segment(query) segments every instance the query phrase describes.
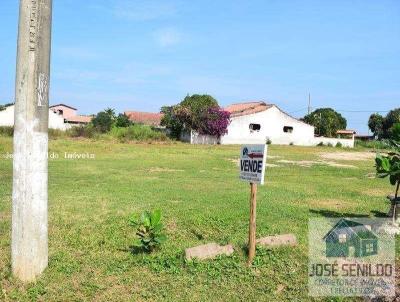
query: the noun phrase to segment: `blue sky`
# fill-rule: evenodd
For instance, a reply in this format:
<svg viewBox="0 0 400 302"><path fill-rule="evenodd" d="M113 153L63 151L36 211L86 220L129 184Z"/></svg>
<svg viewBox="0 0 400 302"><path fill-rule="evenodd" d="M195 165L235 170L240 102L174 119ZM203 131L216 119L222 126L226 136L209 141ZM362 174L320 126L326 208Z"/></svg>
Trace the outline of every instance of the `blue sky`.
<svg viewBox="0 0 400 302"><path fill-rule="evenodd" d="M127 110L158 111L162 105L178 103L186 94L205 93L213 95L222 105L249 100L264 100L275 104L298 118L305 114L310 91L313 107L332 107L341 111L348 121L348 128L354 128L365 134L369 112L351 112L356 111L386 111L400 106L400 1L371 0L351 1L216 0L212 1L148 0L55 0L53 6L53 29L50 103L64 103L76 106L82 114L94 113L109 106L120 112ZM0 104L14 100L15 62L19 0L5 0L0 7L0 33L2 40L0 51Z"/></svg>

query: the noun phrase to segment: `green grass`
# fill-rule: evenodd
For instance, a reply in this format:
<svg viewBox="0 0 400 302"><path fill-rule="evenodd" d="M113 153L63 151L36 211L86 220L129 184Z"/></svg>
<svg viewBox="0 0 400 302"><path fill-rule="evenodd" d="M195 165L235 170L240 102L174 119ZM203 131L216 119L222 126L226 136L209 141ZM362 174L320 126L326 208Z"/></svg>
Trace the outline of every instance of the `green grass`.
<svg viewBox="0 0 400 302"><path fill-rule="evenodd" d="M389 209L384 196L392 190L387 180L368 178L368 173L374 173L373 160L364 161L336 162L356 165L353 169L316 165L309 167L279 163L278 160L317 160L320 152L347 152L340 148L309 148L293 146L269 146L269 155L276 156L267 161L280 167L267 168L265 186L258 187L257 232L259 237L272 234L294 233L299 241L298 247L269 250L258 249L253 268L247 268L245 250L248 229L249 185L238 180L238 168L233 161L238 157L239 146L193 146L185 144L127 144L103 141L57 139L50 142L50 151L59 155L59 159L49 161L49 267L35 284L24 285L10 275L10 246L12 167L11 160L0 157L0 300L14 301L315 301L307 295L307 265L308 257L307 226L309 217L320 217L327 214L341 216L353 214L374 215L374 211L385 212ZM150 255L130 254L127 250L134 240L134 232L127 221L133 212L140 213L147 209L161 209L169 240L161 249ZM185 248L214 241L222 244L230 242L237 249L233 257L204 262L184 263L183 252ZM97 158L88 160L64 160L64 152L93 153ZM12 138L0 136L0 156L12 150ZM339 299L321 299L325 301L342 301Z"/></svg>

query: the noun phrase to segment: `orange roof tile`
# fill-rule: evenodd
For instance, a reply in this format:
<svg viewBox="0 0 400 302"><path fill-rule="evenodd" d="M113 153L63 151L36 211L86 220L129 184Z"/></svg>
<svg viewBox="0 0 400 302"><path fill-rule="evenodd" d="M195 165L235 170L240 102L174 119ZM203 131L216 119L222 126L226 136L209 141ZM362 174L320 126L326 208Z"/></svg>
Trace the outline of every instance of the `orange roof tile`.
<svg viewBox="0 0 400 302"><path fill-rule="evenodd" d="M231 117L235 117L240 116L252 114L267 110L268 109L272 107L273 105L260 101L253 101L255 102L251 102L239 103L233 104L226 107L225 110L231 113Z"/></svg>
<svg viewBox="0 0 400 302"><path fill-rule="evenodd" d="M354 130L349 130L345 129L347 130L337 130L337 132L335 133L340 134L356 134L356 131Z"/></svg>
<svg viewBox="0 0 400 302"><path fill-rule="evenodd" d="M75 123L79 123L86 124L90 122L91 121L93 117L89 116L77 115L78 116L69 117L64 119L68 122Z"/></svg>
<svg viewBox="0 0 400 302"><path fill-rule="evenodd" d="M139 112L137 111L126 111L125 113L132 122L137 123L153 126L158 126L161 124L161 120L164 114L160 113Z"/></svg>

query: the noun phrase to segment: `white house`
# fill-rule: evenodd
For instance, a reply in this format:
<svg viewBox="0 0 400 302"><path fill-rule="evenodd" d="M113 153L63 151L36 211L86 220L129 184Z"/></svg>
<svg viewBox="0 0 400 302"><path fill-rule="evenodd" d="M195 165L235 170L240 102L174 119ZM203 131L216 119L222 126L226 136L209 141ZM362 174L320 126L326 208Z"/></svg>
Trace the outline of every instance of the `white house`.
<svg viewBox="0 0 400 302"><path fill-rule="evenodd" d="M77 109L68 105L62 104L58 104L56 105L50 106L49 109L60 116L63 117L67 129L71 127L72 126L79 126L88 124L92 120L93 116L78 115L77 113Z"/></svg>
<svg viewBox="0 0 400 302"><path fill-rule="evenodd" d="M53 129L64 130L65 130L71 127L69 125L64 123L64 118L58 114L49 109L49 128ZM14 105L10 105L4 110L0 111L0 126L8 126L13 127L14 125Z"/></svg>
<svg viewBox="0 0 400 302"><path fill-rule="evenodd" d="M314 145L314 127L307 124L295 118L284 112L275 105L262 102L235 103L223 109L231 113L231 122L228 128L228 133L221 138L221 144L253 144L270 142L274 144Z"/></svg>
<svg viewBox="0 0 400 302"><path fill-rule="evenodd" d="M249 102L233 104L223 109L231 113L231 121L227 129L228 133L219 138L207 135L201 135L193 131L189 133L185 133L181 136L181 140L189 142L193 144L263 144L267 143L287 145L314 146L320 144L330 144L334 146L339 143L345 147L354 147L354 134L350 139L340 138L314 137L314 127L302 121L291 116L273 104L267 104L261 101L255 101ZM348 134L349 130L338 131L338 135Z"/></svg>

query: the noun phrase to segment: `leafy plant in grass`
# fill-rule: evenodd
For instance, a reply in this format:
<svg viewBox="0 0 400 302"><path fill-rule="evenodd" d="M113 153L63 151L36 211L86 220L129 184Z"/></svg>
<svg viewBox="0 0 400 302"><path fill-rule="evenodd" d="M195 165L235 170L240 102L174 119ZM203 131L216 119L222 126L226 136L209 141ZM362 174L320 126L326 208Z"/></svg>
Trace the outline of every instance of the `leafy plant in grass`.
<svg viewBox="0 0 400 302"><path fill-rule="evenodd" d="M167 239L166 235L163 233L164 227L161 221L161 211L159 210L153 211L155 212L146 211L142 213L139 219L132 217L130 221L131 225L136 228L136 234L138 237L134 244L134 247L141 249L146 252L151 252L165 242Z"/></svg>
<svg viewBox="0 0 400 302"><path fill-rule="evenodd" d="M395 193L393 216L393 220L397 219L396 218L396 212L400 182L400 143L392 141L391 143L393 146L393 151L389 152L385 155L378 154L376 158L376 164L377 176L380 178L384 178L389 177L391 185L396 186Z"/></svg>

